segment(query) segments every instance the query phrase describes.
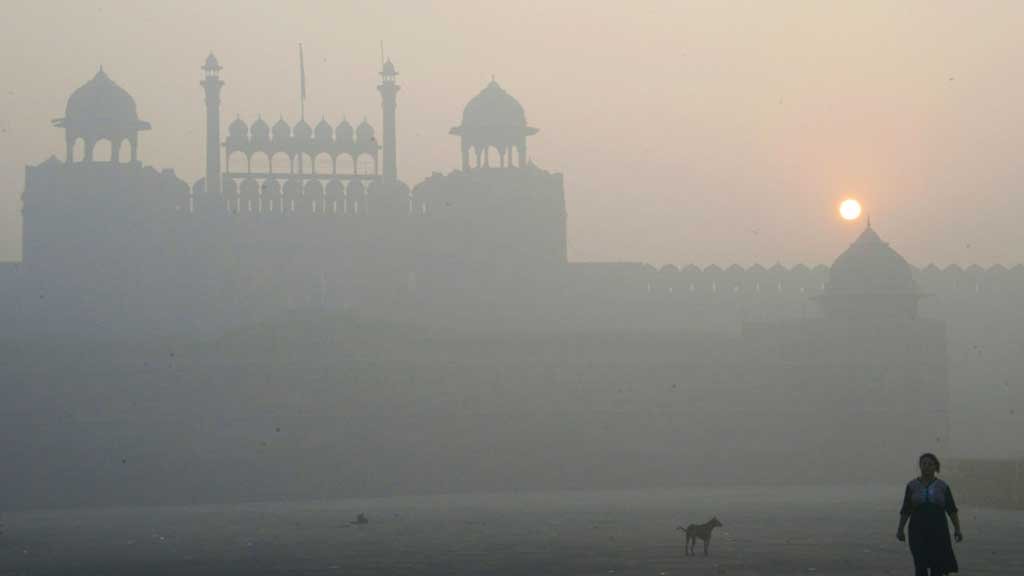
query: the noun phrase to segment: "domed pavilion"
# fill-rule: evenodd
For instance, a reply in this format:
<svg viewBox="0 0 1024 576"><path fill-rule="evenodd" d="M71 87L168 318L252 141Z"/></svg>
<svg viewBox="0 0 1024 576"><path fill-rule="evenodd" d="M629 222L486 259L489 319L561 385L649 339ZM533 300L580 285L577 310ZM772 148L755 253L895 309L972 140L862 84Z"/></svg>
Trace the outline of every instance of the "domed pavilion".
<svg viewBox="0 0 1024 576"><path fill-rule="evenodd" d="M463 170L470 169L470 151L475 154L475 167L490 167L489 150L496 150L500 167L526 166L526 137L535 134L538 130L527 125L524 110L517 100L492 80L481 92L467 103L464 109L461 125L451 129L450 133L461 137L462 163ZM516 152L514 159L512 151Z"/></svg>
<svg viewBox="0 0 1024 576"><path fill-rule="evenodd" d="M138 160L138 132L150 129L150 124L138 118L135 100L123 89L110 79L101 67L92 79L72 93L68 100L64 117L54 120L54 126L65 129L67 152L66 163L74 163L74 146L79 139L84 141L84 162L93 162L93 149L98 141L107 140L111 143L111 162L120 162L120 148L125 140L129 142L131 151L131 163Z"/></svg>

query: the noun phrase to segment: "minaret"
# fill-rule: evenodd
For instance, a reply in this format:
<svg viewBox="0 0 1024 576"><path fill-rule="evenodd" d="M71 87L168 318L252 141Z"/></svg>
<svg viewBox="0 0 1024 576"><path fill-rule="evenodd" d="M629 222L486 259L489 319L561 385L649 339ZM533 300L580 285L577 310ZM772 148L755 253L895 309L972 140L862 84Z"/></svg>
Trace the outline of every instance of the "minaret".
<svg viewBox="0 0 1024 576"><path fill-rule="evenodd" d="M383 123L383 179L392 181L397 179L396 142L396 121L397 93L400 87L395 82L398 73L390 59L384 63L381 70L382 82L378 87L382 97Z"/></svg>
<svg viewBox="0 0 1024 576"><path fill-rule="evenodd" d="M207 135L206 152L206 192L220 194L221 190L220 122L219 118L220 102L220 92L224 83L220 80L219 74L221 67L211 51L203 67L204 77L200 84L204 88L206 97L207 121L206 131Z"/></svg>

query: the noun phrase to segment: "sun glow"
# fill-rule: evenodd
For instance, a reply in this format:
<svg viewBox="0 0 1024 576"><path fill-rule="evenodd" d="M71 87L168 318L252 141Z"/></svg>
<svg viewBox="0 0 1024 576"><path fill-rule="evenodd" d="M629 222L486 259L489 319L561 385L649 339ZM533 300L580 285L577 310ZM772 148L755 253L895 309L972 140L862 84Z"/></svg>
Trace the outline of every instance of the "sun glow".
<svg viewBox="0 0 1024 576"><path fill-rule="evenodd" d="M842 218L847 221L853 221L859 218L862 212L861 204L856 199L845 199L839 206L839 213Z"/></svg>

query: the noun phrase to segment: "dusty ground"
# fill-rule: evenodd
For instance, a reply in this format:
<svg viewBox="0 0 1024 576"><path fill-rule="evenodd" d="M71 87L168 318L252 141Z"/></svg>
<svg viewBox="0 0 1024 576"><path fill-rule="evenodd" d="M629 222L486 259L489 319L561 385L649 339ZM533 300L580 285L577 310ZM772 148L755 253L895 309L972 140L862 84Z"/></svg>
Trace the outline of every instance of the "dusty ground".
<svg viewBox="0 0 1024 576"><path fill-rule="evenodd" d="M850 575L913 574L909 551L894 538L901 486L882 488L698 488L656 492L605 492L475 495L230 506L28 512L3 515L4 532L0 539L0 574L439 574ZM1024 513L976 509L961 503L966 540L956 548L964 574L1024 574ZM677 524L703 521L716 513L726 526L715 533L710 556L684 557ZM348 524L358 511L368 514L372 523L361 527Z"/></svg>

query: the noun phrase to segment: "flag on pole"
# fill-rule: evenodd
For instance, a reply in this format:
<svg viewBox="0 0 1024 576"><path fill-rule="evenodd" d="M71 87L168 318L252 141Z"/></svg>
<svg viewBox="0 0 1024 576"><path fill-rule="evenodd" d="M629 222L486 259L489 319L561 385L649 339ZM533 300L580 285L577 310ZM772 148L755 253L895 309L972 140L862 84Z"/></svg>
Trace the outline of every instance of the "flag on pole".
<svg viewBox="0 0 1024 576"><path fill-rule="evenodd" d="M302 42L299 43L300 55L300 89L301 111L302 120L304 120L304 102L306 98L306 82L304 66L304 60Z"/></svg>

